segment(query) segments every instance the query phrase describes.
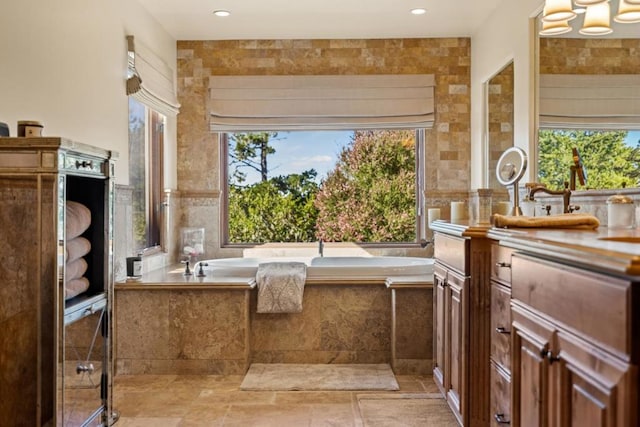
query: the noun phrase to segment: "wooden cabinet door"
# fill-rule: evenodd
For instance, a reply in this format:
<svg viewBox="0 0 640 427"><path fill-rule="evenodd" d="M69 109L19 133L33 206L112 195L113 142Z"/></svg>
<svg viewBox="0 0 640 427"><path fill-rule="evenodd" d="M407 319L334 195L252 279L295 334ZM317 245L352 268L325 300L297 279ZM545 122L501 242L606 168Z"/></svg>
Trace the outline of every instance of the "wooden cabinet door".
<svg viewBox="0 0 640 427"><path fill-rule="evenodd" d="M467 414L466 408L467 404L466 394L467 384L467 350L468 336L466 314L468 310L466 293L468 292L467 279L453 272L449 272L447 279L446 295L448 300L447 313L449 324L449 366L449 378L450 384L447 393L447 399L451 408L458 419L464 424L463 414Z"/></svg>
<svg viewBox="0 0 640 427"><path fill-rule="evenodd" d="M490 425L493 427L498 427L511 424L511 385L509 373L503 369L501 365L491 362L490 385Z"/></svg>
<svg viewBox="0 0 640 427"><path fill-rule="evenodd" d="M637 425L637 409L628 403L637 392L638 384L637 374L631 366L583 341L571 334L558 332L558 351L551 354L551 359L558 367L558 412L559 426L602 427L617 427Z"/></svg>
<svg viewBox="0 0 640 427"><path fill-rule="evenodd" d="M433 372L434 380L444 395L449 388L447 360L448 355L446 333L447 335L446 284L446 271L441 266L436 265L434 273L434 294L433 298L434 334L434 368Z"/></svg>
<svg viewBox="0 0 640 427"><path fill-rule="evenodd" d="M554 333L554 326L517 305L512 303L512 401L512 422L513 426L537 427L544 427L552 425L550 417L551 411L549 407L550 379L550 361L546 356L551 346Z"/></svg>

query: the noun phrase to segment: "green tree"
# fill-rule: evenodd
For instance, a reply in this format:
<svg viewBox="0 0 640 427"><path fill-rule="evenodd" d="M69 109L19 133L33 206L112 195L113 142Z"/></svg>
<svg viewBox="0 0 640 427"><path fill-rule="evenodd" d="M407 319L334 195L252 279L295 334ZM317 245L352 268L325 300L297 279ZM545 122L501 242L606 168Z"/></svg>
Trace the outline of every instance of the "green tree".
<svg viewBox="0 0 640 427"><path fill-rule="evenodd" d="M234 134L230 137L229 154L234 171L229 178L229 193L228 204L229 238L230 242L249 242L254 243L277 242L300 242L314 240L317 211L314 205L315 197L319 185L314 181L318 173L312 169L299 174L293 174L269 178L268 155L275 153L275 149L269 144L272 138L276 138L277 132L252 133ZM252 169L260 173L260 181L246 186L246 168Z"/></svg>
<svg viewBox="0 0 640 427"><path fill-rule="evenodd" d="M539 134L539 180L551 188L563 188L564 182L570 180L570 168L573 163L572 148L576 147L580 154L584 167L587 172L587 187L598 189L620 188L626 186L635 186L639 184L638 170L640 166L640 141L635 148L626 145L624 141L627 135L626 131L555 130L541 130Z"/></svg>
<svg viewBox="0 0 640 427"><path fill-rule="evenodd" d="M239 185L246 181L246 174L245 169L249 169L257 171L260 175L263 182L268 179L268 165L267 160L269 155L275 153L275 149L268 143L279 135L275 132L259 132L257 133L236 133L231 135L229 139L229 156L231 159L230 166L234 167L231 176Z"/></svg>
<svg viewBox="0 0 640 427"><path fill-rule="evenodd" d="M243 187L232 184L229 188L229 241L234 242L251 242L255 243L276 242L300 242L311 241L315 239L315 225L317 217L317 210L314 205L315 197L319 187L314 180L316 173L313 169L300 174L293 174L286 176L280 176Z"/></svg>
<svg viewBox="0 0 640 427"><path fill-rule="evenodd" d="M129 100L129 181L133 192L132 205L134 245L136 250L144 249L147 245L148 224L147 223L146 192L145 131L146 127L145 120L145 106L131 97Z"/></svg>
<svg viewBox="0 0 640 427"><path fill-rule="evenodd" d="M327 241L386 242L411 241L415 239L416 225L415 221L416 213L415 131L375 131L356 131L352 139L352 143L341 152L336 167L328 175L317 196L316 203L318 210L317 237Z"/></svg>

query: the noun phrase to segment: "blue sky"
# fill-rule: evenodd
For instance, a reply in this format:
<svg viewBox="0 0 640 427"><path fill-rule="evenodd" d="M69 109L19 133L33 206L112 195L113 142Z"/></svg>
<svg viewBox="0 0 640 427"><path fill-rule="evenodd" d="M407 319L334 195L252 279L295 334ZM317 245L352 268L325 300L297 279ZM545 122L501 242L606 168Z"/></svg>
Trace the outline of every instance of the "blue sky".
<svg viewBox="0 0 640 427"><path fill-rule="evenodd" d="M640 139L640 131L629 131L626 140L625 138L625 143L634 147L635 147L637 143Z"/></svg>
<svg viewBox="0 0 640 427"><path fill-rule="evenodd" d="M276 153L268 157L268 165L270 176L285 175L302 172L313 168L318 172L317 178L318 182L325 177L329 170L333 168L343 147L351 141L352 131L297 131L293 132L279 132L277 138L271 141ZM247 183L256 182L259 178L257 172L251 173L247 170Z"/></svg>

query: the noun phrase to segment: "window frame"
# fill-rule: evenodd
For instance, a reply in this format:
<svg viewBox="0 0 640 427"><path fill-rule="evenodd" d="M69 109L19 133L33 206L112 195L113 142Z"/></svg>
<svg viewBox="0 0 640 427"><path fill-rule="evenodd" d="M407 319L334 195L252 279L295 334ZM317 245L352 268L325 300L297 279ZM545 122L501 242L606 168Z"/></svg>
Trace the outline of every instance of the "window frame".
<svg viewBox="0 0 640 427"><path fill-rule="evenodd" d="M408 248L423 247L423 243L426 239L427 228L426 223L425 194L425 136L425 128L417 128L415 142L416 200L416 220L415 241L409 242L354 242L359 246L371 248ZM218 132L220 160L220 181L221 185L220 208L220 226L221 248L253 248L259 244L249 243L229 243L229 225L228 210L229 200L228 181L229 177L228 158L228 146L229 140L228 135L234 133L242 133L247 131ZM277 244L293 247L302 244L299 242L283 242Z"/></svg>
<svg viewBox="0 0 640 427"><path fill-rule="evenodd" d="M162 224L163 220L164 184L164 146L166 123L166 116L136 98L129 98L144 107L145 127L144 131L145 177L145 202L146 242L144 247L135 248L135 252L147 255L163 251L165 247L165 242ZM134 245L138 241L134 238Z"/></svg>

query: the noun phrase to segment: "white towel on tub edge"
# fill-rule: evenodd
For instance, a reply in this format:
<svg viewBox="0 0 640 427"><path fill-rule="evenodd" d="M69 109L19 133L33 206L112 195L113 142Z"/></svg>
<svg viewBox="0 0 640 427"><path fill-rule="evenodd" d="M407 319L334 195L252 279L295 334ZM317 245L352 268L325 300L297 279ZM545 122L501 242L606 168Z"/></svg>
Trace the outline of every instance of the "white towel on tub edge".
<svg viewBox="0 0 640 427"><path fill-rule="evenodd" d="M306 274L306 264L299 262L271 262L259 264L256 276L256 280L258 291L257 313L300 313L302 310L302 304Z"/></svg>

